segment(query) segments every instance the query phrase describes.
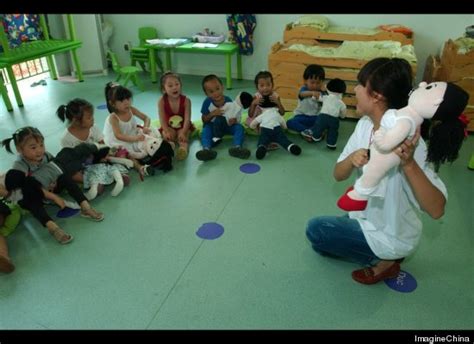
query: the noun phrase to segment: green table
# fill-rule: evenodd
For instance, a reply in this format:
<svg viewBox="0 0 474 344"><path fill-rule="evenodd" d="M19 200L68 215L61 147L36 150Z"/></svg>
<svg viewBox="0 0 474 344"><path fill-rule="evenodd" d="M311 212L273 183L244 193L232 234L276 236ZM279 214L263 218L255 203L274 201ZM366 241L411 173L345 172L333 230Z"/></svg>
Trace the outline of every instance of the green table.
<svg viewBox="0 0 474 344"><path fill-rule="evenodd" d="M188 43L183 45L172 47L166 47L157 45L147 44L144 46L150 50L149 57L149 62L152 82L157 83L157 77L156 58L155 51L164 51L165 55L165 70L172 71L171 60L171 52L178 53L212 54L213 55L225 55L226 61L226 89L232 89L232 68L231 57L235 54L237 58L237 77L240 81L242 78L242 69L241 56L239 53L238 45L231 43L222 43L214 48L203 48L193 47L194 43Z"/></svg>

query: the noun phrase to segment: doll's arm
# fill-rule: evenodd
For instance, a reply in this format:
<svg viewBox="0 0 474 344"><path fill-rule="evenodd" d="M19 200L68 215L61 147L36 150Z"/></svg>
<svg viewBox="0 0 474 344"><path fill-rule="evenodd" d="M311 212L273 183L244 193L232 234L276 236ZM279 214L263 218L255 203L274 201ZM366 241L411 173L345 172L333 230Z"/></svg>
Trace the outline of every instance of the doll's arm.
<svg viewBox="0 0 474 344"><path fill-rule="evenodd" d="M395 126L389 129L381 128L374 133L374 142L377 148L378 148L382 151L390 151L402 142L409 134L411 127L411 122L407 119L401 119L396 122Z"/></svg>
<svg viewBox="0 0 474 344"><path fill-rule="evenodd" d="M341 118L345 118L347 111L347 107L345 103L341 101L342 104L341 105L339 116Z"/></svg>
<svg viewBox="0 0 474 344"><path fill-rule="evenodd" d="M279 123L281 127L281 128L286 129L288 129L286 123L285 118L284 120L283 116L280 116L278 119Z"/></svg>
<svg viewBox="0 0 474 344"><path fill-rule="evenodd" d="M58 205L61 209L63 209L67 206L66 205L63 198L62 198L58 195L48 191L47 190L43 188L42 190L45 198L52 201Z"/></svg>
<svg viewBox="0 0 474 344"><path fill-rule="evenodd" d="M262 119L262 115L257 116L255 119L252 120L252 121L249 126L251 127L249 128L256 129L257 125L261 123Z"/></svg>

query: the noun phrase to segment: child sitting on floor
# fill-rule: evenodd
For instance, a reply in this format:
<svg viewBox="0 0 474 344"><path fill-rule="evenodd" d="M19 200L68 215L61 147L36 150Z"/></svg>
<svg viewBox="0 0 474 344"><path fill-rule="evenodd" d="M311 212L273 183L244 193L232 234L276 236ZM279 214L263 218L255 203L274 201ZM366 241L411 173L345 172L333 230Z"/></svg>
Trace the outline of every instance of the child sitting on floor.
<svg viewBox="0 0 474 344"><path fill-rule="evenodd" d="M316 96L316 92L322 91L323 87L323 82L325 78L325 72L322 66L312 64L307 66L303 74L304 84L299 91L298 96L298 105L294 111L294 116L286 122L289 129L296 131L300 133L307 129L309 129L313 127L320 111L320 104Z"/></svg>
<svg viewBox="0 0 474 344"><path fill-rule="evenodd" d="M332 150L336 149L336 145L338 136L339 122L339 118L344 118L347 108L345 104L342 100L342 97L346 90L346 85L343 80L336 78L330 81L326 86L328 94L324 95L319 92L316 92L318 99L323 103L321 111L316 120L315 124L311 129L307 129L301 132L301 135L310 141L318 142L322 140L323 131L327 130L327 148Z"/></svg>
<svg viewBox="0 0 474 344"><path fill-rule="evenodd" d="M83 99L76 98L70 101L65 105L61 105L57 111L57 116L64 122L67 118L69 125L66 129L61 139L61 146L72 148L82 143L104 143L102 131L94 124L94 110L92 104ZM116 184L111 193L112 196L117 196L124 186L128 185L130 181L127 168L121 164L98 163L85 166L84 170L76 175L82 178L75 178L76 181L82 181L84 185L84 189L89 190L85 195L90 200L94 199L104 185L108 185L115 182ZM130 161L132 168L134 164Z"/></svg>
<svg viewBox="0 0 474 344"><path fill-rule="evenodd" d="M161 81L161 90L163 94L158 103L158 109L160 122L161 126L160 131L164 139L170 142L174 142L178 144L176 155L176 160L184 160L188 154L188 148L189 136L195 129L191 119L191 102L189 98L182 94L182 83L180 78L177 74L170 72L162 74Z"/></svg>
<svg viewBox="0 0 474 344"><path fill-rule="evenodd" d="M273 79L270 72L265 71L257 73L255 80L258 92L250 108L254 110L251 117L249 109L249 118L253 118L249 126L255 130L259 124L260 128L260 134L256 156L259 160L264 158L268 149L267 147L272 141L277 143L294 155L300 155L302 149L297 145L289 141L282 129L288 129L283 116L284 110L277 94L273 90ZM257 107L259 115L255 117Z"/></svg>
<svg viewBox="0 0 474 344"><path fill-rule="evenodd" d="M218 153L211 149L217 142L212 137L216 137L217 140L221 139L223 135L229 134L233 136L233 145L228 151L231 156L243 159L247 159L250 155L250 151L246 148L242 147L244 139L244 128L236 118L231 118L228 122L225 116L225 105L233 102L230 98L224 95L222 81L216 75L212 74L204 77L202 83L202 87L207 97L204 101L201 110L202 115L203 127L201 138L203 149L196 153L196 158L201 161L206 161L215 159Z"/></svg>

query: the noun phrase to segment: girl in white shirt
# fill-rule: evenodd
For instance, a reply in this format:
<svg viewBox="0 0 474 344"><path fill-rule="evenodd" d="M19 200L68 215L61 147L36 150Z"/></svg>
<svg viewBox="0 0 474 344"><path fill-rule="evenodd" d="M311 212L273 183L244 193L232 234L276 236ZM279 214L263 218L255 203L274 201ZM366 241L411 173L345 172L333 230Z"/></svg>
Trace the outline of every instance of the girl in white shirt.
<svg viewBox="0 0 474 344"><path fill-rule="evenodd" d="M391 170L385 178L387 191L384 199L371 198L365 210L352 212L343 217L327 216L313 218L308 222L306 233L315 251L323 255L338 256L364 264L373 266L354 271L351 277L359 283L372 284L398 275L403 258L413 253L418 245L421 236L422 224L417 215L417 210L423 210L436 220L443 215L447 196L446 187L426 161L426 146L418 131L411 140L406 140L393 151L401 158L400 168ZM347 180L355 169L360 175L362 166L366 164L370 158L368 149L372 140L373 132L379 128L382 117L388 109L397 109L406 106L412 85L412 71L407 61L396 58L376 58L365 65L358 74L359 85L355 88L357 102L357 112L366 115L359 122L339 158L334 169L334 176L337 181Z"/></svg>
<svg viewBox="0 0 474 344"><path fill-rule="evenodd" d="M63 105L59 106L57 110L57 115L63 122L67 120L69 125L65 130L61 139L61 147L66 147L73 148L82 143L104 143L104 137L101 130L94 124L94 110L92 104L83 99L76 98ZM92 200L103 191L104 185L108 185L115 182L115 186L111 193L113 197L120 193L124 186L129 184L128 170L125 166L118 164L97 163L87 165L82 172L77 173L73 180L84 183L84 189L89 190L85 195L88 200Z"/></svg>

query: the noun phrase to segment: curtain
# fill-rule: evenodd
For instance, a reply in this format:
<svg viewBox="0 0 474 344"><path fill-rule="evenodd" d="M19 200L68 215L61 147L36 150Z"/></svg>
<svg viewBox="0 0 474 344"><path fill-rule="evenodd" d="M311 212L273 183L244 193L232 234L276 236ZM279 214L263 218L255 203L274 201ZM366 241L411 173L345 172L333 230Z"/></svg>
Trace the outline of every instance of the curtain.
<svg viewBox="0 0 474 344"><path fill-rule="evenodd" d="M234 42L239 45L240 54L245 55L249 55L253 54L253 33L256 27L256 16L249 14L229 14L226 18L229 30L229 40Z"/></svg>

